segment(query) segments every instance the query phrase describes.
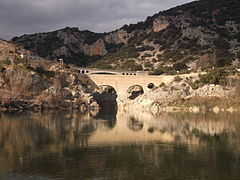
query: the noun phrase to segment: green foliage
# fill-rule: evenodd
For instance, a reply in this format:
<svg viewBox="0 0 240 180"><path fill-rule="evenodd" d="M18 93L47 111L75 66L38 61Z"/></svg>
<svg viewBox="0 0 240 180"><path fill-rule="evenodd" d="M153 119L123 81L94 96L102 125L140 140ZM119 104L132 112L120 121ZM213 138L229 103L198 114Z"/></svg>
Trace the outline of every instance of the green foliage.
<svg viewBox="0 0 240 180"><path fill-rule="evenodd" d="M165 60L162 54L158 54L157 56L157 60L160 62Z"/></svg>
<svg viewBox="0 0 240 180"><path fill-rule="evenodd" d="M93 63L93 67L95 67L101 69L113 69L112 65L106 62L103 62L100 61L96 62L94 65Z"/></svg>
<svg viewBox="0 0 240 180"><path fill-rule="evenodd" d="M231 65L232 62L234 58L234 55L230 53L227 49L216 49L215 52L216 56L216 60L215 65L217 67L222 67L226 66Z"/></svg>
<svg viewBox="0 0 240 180"><path fill-rule="evenodd" d="M21 64L26 67L29 66L29 60L27 58L23 58L16 56L15 56L13 60L14 64L16 65Z"/></svg>
<svg viewBox="0 0 240 180"><path fill-rule="evenodd" d="M147 53L142 56L143 59L148 57L152 57L152 55L151 54L147 54Z"/></svg>
<svg viewBox="0 0 240 180"><path fill-rule="evenodd" d="M214 43L215 46L219 49L229 49L230 47L230 43L225 40L222 38L217 38L219 39L215 39L213 43Z"/></svg>
<svg viewBox="0 0 240 180"><path fill-rule="evenodd" d="M153 51L155 48L151 46L143 46L136 49L141 52L148 51Z"/></svg>
<svg viewBox="0 0 240 180"><path fill-rule="evenodd" d="M163 59L165 59L170 60L175 62L180 60L184 57L182 53L178 50L165 50L163 54Z"/></svg>
<svg viewBox="0 0 240 180"><path fill-rule="evenodd" d="M125 61L122 65L121 68L125 70L140 71L142 71L143 70L142 65L138 64L136 64L134 60L129 60Z"/></svg>
<svg viewBox="0 0 240 180"><path fill-rule="evenodd" d="M153 63L157 63L158 62L156 58L153 58L152 61Z"/></svg>
<svg viewBox="0 0 240 180"><path fill-rule="evenodd" d="M184 62L178 62L174 64L173 67L174 70L179 71L184 70L188 68Z"/></svg>
<svg viewBox="0 0 240 180"><path fill-rule="evenodd" d="M215 84L215 85L224 83L225 81L226 83L226 79L229 73L229 70L226 68L217 68L219 69L214 69L210 71L205 74L201 75L200 78L199 82L205 84Z"/></svg>
<svg viewBox="0 0 240 180"><path fill-rule="evenodd" d="M6 58L2 60L1 63L1 64L10 65L11 65L11 61L7 58Z"/></svg>
<svg viewBox="0 0 240 180"><path fill-rule="evenodd" d="M154 70L154 71L149 74L154 75L160 75L164 74L171 75L175 75L178 73L171 67L160 67L155 69Z"/></svg>
<svg viewBox="0 0 240 180"><path fill-rule="evenodd" d="M189 84L193 90L197 90L200 86L200 82L197 80L193 82L190 82Z"/></svg>
<svg viewBox="0 0 240 180"><path fill-rule="evenodd" d="M144 67L145 67L148 68L146 67L150 68L154 66L148 61L144 63Z"/></svg>
<svg viewBox="0 0 240 180"><path fill-rule="evenodd" d="M124 44L120 43L120 44L109 43L105 43L106 48L109 54L110 53L115 53L122 47L123 47Z"/></svg>

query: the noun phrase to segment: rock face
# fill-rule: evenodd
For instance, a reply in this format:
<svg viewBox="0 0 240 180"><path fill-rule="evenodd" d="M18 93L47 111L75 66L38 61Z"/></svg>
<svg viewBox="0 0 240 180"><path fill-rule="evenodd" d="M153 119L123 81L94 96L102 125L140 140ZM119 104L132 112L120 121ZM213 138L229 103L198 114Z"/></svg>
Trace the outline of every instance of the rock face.
<svg viewBox="0 0 240 180"><path fill-rule="evenodd" d="M91 56L104 56L107 52L104 42L102 39L100 39L93 44L89 46L90 45L85 45L84 48L83 53L84 51L84 54Z"/></svg>
<svg viewBox="0 0 240 180"><path fill-rule="evenodd" d="M238 10L240 5L238 0L200 0L170 9L166 11L160 12L142 22L135 24L125 25L121 28L113 32L107 33L95 33L87 31L80 31L76 28L67 28L47 33L41 33L12 38L12 42L21 45L25 48L34 52L43 58L54 59L63 58L66 63L71 63L82 66L88 66L102 68L146 70L151 70L156 74L165 73L171 71L178 71L190 69L205 69L213 66L220 67L231 64L233 60L240 58L240 39L239 35L240 27L240 23L239 18L240 14Z"/></svg>
<svg viewBox="0 0 240 180"><path fill-rule="evenodd" d="M156 87L152 90L146 93L139 93L135 98L129 98L129 92L127 92L127 97L120 100L119 103L119 108L126 110L132 110L137 109L143 111L150 111L157 112L164 111L181 110L186 107L183 102L187 102L190 99L195 99L200 102L197 104L203 105L200 101L204 102L204 99L217 98L225 98L234 96L234 88L228 88L218 85L205 85L195 90L189 85L187 79L181 79L183 80L170 82L169 84L163 85ZM199 112L200 108L195 106L188 109L194 112ZM137 87L133 87L130 92L138 92L142 91ZM216 107L215 110L216 112Z"/></svg>
<svg viewBox="0 0 240 180"><path fill-rule="evenodd" d="M170 24L166 19L162 18L156 18L153 22L153 32L159 32L167 28Z"/></svg>
<svg viewBox="0 0 240 180"><path fill-rule="evenodd" d="M89 108L98 108L99 106L93 98L89 91L78 77L77 75L65 72L52 72L45 70L39 71L33 68L29 69L26 69L20 66L7 66L4 71L0 73L0 105L1 109L12 110L23 110L28 109L32 110L53 109L60 109L62 108L67 109L69 108L85 110Z"/></svg>

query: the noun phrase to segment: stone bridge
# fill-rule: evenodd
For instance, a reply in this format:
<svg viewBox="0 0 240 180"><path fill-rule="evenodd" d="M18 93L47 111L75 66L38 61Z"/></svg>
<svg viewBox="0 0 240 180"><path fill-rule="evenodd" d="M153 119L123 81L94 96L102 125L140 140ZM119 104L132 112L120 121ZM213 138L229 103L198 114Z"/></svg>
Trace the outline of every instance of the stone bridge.
<svg viewBox="0 0 240 180"><path fill-rule="evenodd" d="M104 85L108 85L112 87L116 90L118 97L118 98L124 96L129 88L134 85L139 85L143 88L144 92L147 92L151 90L147 87L149 83L153 83L155 86L159 86L163 81L165 84L172 82L175 76L170 75L152 76L148 75L148 72L138 71L134 72L128 71L116 71L108 70L86 69L78 69L78 74L80 74L81 80L82 80L84 84L86 84L91 91L94 91L95 88ZM182 76L187 77L191 77L198 76L198 73L191 73L193 74L179 75Z"/></svg>

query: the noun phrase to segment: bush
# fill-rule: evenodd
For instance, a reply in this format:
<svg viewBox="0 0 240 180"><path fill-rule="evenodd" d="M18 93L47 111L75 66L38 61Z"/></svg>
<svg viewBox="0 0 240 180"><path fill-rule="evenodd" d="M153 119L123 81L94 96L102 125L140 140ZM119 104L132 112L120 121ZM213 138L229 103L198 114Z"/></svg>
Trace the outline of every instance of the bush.
<svg viewBox="0 0 240 180"><path fill-rule="evenodd" d="M142 46L144 47L140 47L136 49L141 52L147 51L150 50L148 51L153 51L155 48L151 46Z"/></svg>
<svg viewBox="0 0 240 180"><path fill-rule="evenodd" d="M194 82L190 82L189 84L193 90L197 90L200 86L200 82L198 80Z"/></svg>
<svg viewBox="0 0 240 180"><path fill-rule="evenodd" d="M206 73L208 74L201 75L200 78L200 83L207 84L216 84L214 85L225 83L226 81L227 75L228 77L229 71L225 68L219 68L217 69L212 70L208 72Z"/></svg>
<svg viewBox="0 0 240 180"><path fill-rule="evenodd" d="M184 70L188 68L184 62L177 62L179 63L175 63L173 66L173 69L177 71Z"/></svg>
<svg viewBox="0 0 240 180"><path fill-rule="evenodd" d="M179 76L175 76L173 81L178 82L182 81L182 78Z"/></svg>
<svg viewBox="0 0 240 180"><path fill-rule="evenodd" d="M15 65L21 64L26 67L29 66L29 60L26 58L22 58L15 56L17 57L14 57L13 61Z"/></svg>
<svg viewBox="0 0 240 180"><path fill-rule="evenodd" d="M142 71L143 69L142 65L138 64L136 64L134 60L129 60L125 61L122 65L121 68L125 70L138 71Z"/></svg>
<svg viewBox="0 0 240 180"><path fill-rule="evenodd" d="M157 59L155 58L153 58L152 61L153 63L157 63Z"/></svg>
<svg viewBox="0 0 240 180"><path fill-rule="evenodd" d="M147 68L147 67L150 68L153 66L150 62L148 62L148 61L144 63L144 67Z"/></svg>
<svg viewBox="0 0 240 180"><path fill-rule="evenodd" d="M2 60L1 63L7 65L11 65L11 61L7 58L6 58Z"/></svg>

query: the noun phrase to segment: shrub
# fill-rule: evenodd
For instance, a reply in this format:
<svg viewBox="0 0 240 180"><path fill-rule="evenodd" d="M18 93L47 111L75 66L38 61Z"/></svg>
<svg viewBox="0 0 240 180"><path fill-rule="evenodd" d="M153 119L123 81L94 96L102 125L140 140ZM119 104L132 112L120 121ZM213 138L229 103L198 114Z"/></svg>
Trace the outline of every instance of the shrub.
<svg viewBox="0 0 240 180"><path fill-rule="evenodd" d="M182 81L182 78L179 76L175 76L173 81L178 82Z"/></svg>
<svg viewBox="0 0 240 180"><path fill-rule="evenodd" d="M153 63L157 63L157 59L155 58L153 58L152 61Z"/></svg>
<svg viewBox="0 0 240 180"><path fill-rule="evenodd" d="M148 51L153 51L155 48L151 46L142 46L144 47L140 47L136 49L141 52L147 51L150 50Z"/></svg>
<svg viewBox="0 0 240 180"><path fill-rule="evenodd" d="M21 64L26 67L29 66L29 60L26 58L22 58L15 56L13 60L13 61L15 65Z"/></svg>
<svg viewBox="0 0 240 180"><path fill-rule="evenodd" d="M144 70L143 69L142 65L138 64L136 64L134 60L128 60L126 61L122 64L121 68L125 70L140 71Z"/></svg>
<svg viewBox="0 0 240 180"><path fill-rule="evenodd" d="M179 63L175 63L173 66L173 69L177 71L183 70L188 68L184 62L177 62Z"/></svg>
<svg viewBox="0 0 240 180"><path fill-rule="evenodd" d="M208 74L201 75L200 78L200 83L207 84L215 84L215 85L226 82L226 79L229 73L229 71L225 68L220 68L212 70L208 72L206 73Z"/></svg>
<svg viewBox="0 0 240 180"><path fill-rule="evenodd" d="M200 86L200 82L198 80L194 82L190 82L189 84L193 90L197 90Z"/></svg>
<svg viewBox="0 0 240 180"><path fill-rule="evenodd" d="M144 63L144 67L145 67L148 68L146 67L151 68L153 66L150 62L149 63L148 61Z"/></svg>
<svg viewBox="0 0 240 180"><path fill-rule="evenodd" d="M11 61L7 58L6 58L2 60L1 63L7 65L11 65Z"/></svg>

